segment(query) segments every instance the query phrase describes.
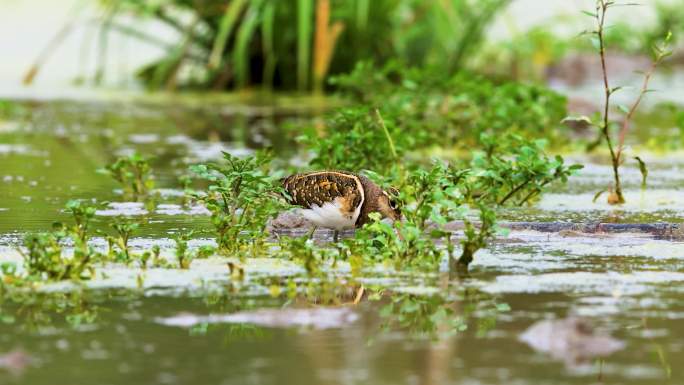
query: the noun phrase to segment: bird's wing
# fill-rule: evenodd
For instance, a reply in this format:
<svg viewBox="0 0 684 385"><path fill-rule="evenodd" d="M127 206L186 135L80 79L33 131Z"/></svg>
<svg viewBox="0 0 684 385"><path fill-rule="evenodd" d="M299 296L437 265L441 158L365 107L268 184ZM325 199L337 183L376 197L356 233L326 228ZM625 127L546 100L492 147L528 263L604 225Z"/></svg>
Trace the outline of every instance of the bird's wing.
<svg viewBox="0 0 684 385"><path fill-rule="evenodd" d="M322 171L303 174L296 174L286 178L283 182L283 187L290 196L290 203L296 205L306 208L310 208L314 206L322 206L326 203L332 203L338 205L341 212L347 212L351 214L358 210L363 203L365 198L362 184L359 178L353 174L331 171Z"/></svg>

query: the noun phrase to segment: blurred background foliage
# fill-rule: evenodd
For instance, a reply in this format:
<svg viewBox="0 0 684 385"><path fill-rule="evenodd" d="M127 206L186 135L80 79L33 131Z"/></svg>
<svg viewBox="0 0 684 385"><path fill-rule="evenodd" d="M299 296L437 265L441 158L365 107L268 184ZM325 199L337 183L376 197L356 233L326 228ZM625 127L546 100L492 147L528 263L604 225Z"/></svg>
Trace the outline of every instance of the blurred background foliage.
<svg viewBox="0 0 684 385"><path fill-rule="evenodd" d="M359 60L370 60L382 64L393 58L408 66L432 66L444 74L452 74L463 67L471 53L481 43L488 24L511 0L455 0L433 1L402 0L107 0L101 0L101 7L105 10L100 27L105 34L114 31L154 44L162 44L168 52L165 56L139 70L138 76L148 88L189 88L230 89L256 85L277 89L322 90L327 75L350 72ZM118 19L132 16L141 19L150 19L164 24L177 32L179 40L170 46Z"/></svg>
<svg viewBox="0 0 684 385"><path fill-rule="evenodd" d="M557 15L523 29L508 12L513 0L141 0L99 0L96 4L95 30L87 44L94 42L94 47L82 47L83 52L94 53L98 68L91 74L81 74L79 81L92 81L97 85L105 83L103 77L112 62L106 58L120 55L112 37L130 39L162 51L161 55L134 70L140 84L151 90L229 90L255 88L320 92L330 88L329 77L350 72L362 61L382 68L388 65L425 68L440 76L449 77L463 70L480 74L495 82L513 80L546 84L557 76L576 77L571 83L587 78L587 68L595 67L590 61L595 49L590 40L578 35L586 25L577 23L581 15ZM672 43L676 47L684 30L684 3L680 0L658 0L642 4L636 13L647 7L653 21L636 24L619 16L610 21L605 40L613 55L643 56L671 30L674 37ZM58 47L82 7L90 7L92 3L81 1L81 7L77 5L72 17L51 41L27 73L24 81L30 84L43 63ZM490 32L494 24L505 25L505 35L492 40ZM681 65L681 55L668 62ZM162 28L164 33L146 28L152 25Z"/></svg>

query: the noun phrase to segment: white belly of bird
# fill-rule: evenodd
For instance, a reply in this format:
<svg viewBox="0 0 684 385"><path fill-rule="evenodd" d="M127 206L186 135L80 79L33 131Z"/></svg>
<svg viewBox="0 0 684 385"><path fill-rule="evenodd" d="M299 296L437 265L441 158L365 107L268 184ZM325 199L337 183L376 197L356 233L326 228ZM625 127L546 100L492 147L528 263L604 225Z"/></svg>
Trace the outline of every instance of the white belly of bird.
<svg viewBox="0 0 684 385"><path fill-rule="evenodd" d="M322 206L314 205L308 209L300 209L300 214L315 225L321 227L339 230L354 228L361 210L361 205L355 209L352 215L346 215L340 210L341 204L336 200L333 202L325 202Z"/></svg>

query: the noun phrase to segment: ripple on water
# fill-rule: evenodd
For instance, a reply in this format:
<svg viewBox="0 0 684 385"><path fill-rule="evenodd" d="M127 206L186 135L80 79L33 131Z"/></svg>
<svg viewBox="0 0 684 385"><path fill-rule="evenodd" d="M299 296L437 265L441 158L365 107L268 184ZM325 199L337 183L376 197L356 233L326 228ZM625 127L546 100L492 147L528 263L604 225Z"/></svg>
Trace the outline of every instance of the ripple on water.
<svg viewBox="0 0 684 385"><path fill-rule="evenodd" d="M626 203L622 205L618 206L609 205L606 201L605 197L599 198L596 202L592 202L595 192L589 192L573 194L567 193L550 193L543 195L541 199L536 206L537 209L552 211L562 211L589 212L593 211L612 212L618 213L623 212L643 212L652 213L662 211L670 211L678 213L680 217L684 217L684 194L682 191L673 189L643 190L628 190L624 192Z"/></svg>
<svg viewBox="0 0 684 385"><path fill-rule="evenodd" d="M154 320L162 325L188 328L200 324L229 323L245 323L274 328L309 327L315 329L329 329L345 327L357 321L360 317L353 310L347 307L330 308L320 307L318 308L288 308L262 309L225 314L197 315L189 313L184 313L169 317L158 317Z"/></svg>
<svg viewBox="0 0 684 385"><path fill-rule="evenodd" d="M106 209L98 210L96 211L96 215L103 216L134 216L147 215L149 212L145 208L143 203L137 202L110 202Z"/></svg>
<svg viewBox="0 0 684 385"><path fill-rule="evenodd" d="M589 234L579 233L567 236L557 233L548 234L531 232L513 232L510 237L517 238L521 241L511 245L497 245L494 251L496 255L488 255L488 251L481 252L476 260L474 265L495 266L504 263L519 264L519 262L542 266L546 264L550 267L572 267L577 265L572 261L564 261L564 257L591 256L610 257L614 256L625 257L642 257L657 260L675 260L684 259L684 242L655 239L651 236L646 234L624 233L612 234ZM530 254L520 255L515 249L524 247L530 250ZM564 266L554 266L559 263ZM549 252L555 255L548 256ZM562 254L561 258L556 254Z"/></svg>
<svg viewBox="0 0 684 385"><path fill-rule="evenodd" d="M684 283L684 273L667 271L638 271L630 273L606 272L583 272L565 272L547 273L536 275L502 275L497 277L491 282L482 283L481 290L491 294L514 293L533 293L556 292L585 294L608 293L613 296L632 295L644 294L651 291L651 285L667 283Z"/></svg>

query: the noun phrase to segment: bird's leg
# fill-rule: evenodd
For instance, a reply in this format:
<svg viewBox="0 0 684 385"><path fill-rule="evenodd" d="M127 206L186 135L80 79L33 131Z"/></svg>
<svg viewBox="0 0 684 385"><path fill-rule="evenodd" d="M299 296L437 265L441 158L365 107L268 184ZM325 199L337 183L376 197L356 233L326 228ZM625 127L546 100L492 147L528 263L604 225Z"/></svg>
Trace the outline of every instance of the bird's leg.
<svg viewBox="0 0 684 385"><path fill-rule="evenodd" d="M339 238L339 230L335 229L334 231L333 229L333 242L337 243Z"/></svg>
<svg viewBox="0 0 684 385"><path fill-rule="evenodd" d="M365 291L365 289L363 285L361 285L357 291L356 294L355 298L353 302L354 305L357 305L363 297L363 295Z"/></svg>
<svg viewBox="0 0 684 385"><path fill-rule="evenodd" d="M312 239L314 234L317 229L317 226L313 226L309 232L307 233L306 237L310 239Z"/></svg>

